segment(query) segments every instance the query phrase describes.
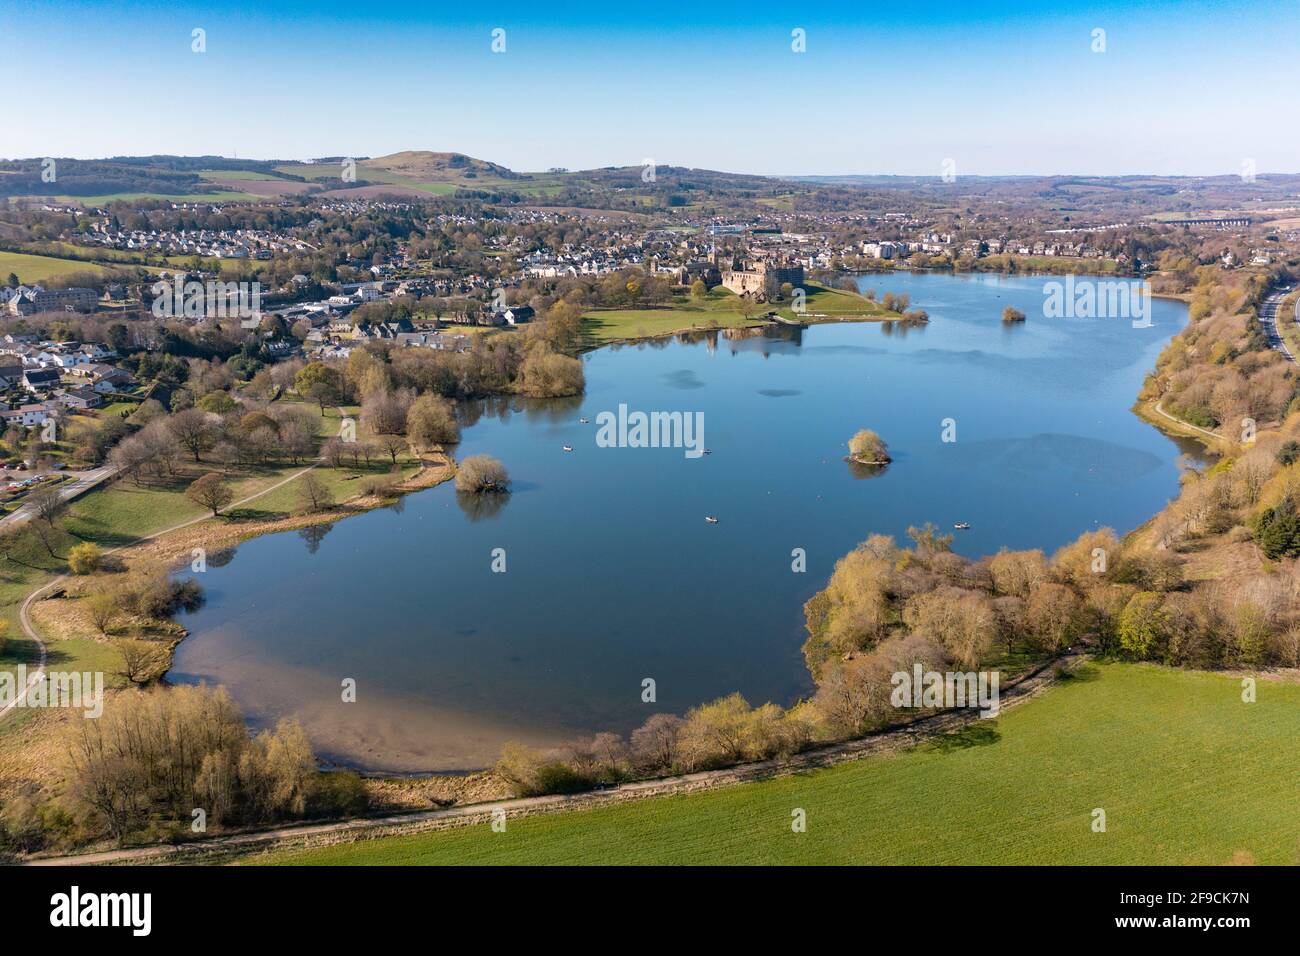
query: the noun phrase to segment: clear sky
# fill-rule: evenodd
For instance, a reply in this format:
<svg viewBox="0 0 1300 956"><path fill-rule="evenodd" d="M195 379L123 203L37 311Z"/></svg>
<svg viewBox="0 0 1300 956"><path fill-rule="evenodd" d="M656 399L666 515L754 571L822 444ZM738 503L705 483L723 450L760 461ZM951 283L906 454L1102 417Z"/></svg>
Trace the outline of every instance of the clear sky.
<svg viewBox="0 0 1300 956"><path fill-rule="evenodd" d="M1300 2L1146 2L1142 5L1018 2L693 3L383 2L319 0L198 7L186 2L0 2L6 120L0 128L0 155L7 158L168 153L270 158L379 155L405 149L454 150L523 170L657 163L767 174L936 174L950 157L958 174L1236 174L1248 158L1260 173L1300 171L1300 124L1291 106L1300 87ZM206 53L191 52L193 29L206 30ZM492 53L492 30L505 30L505 53ZM794 29L806 32L806 53L791 51ZM1105 52L1093 52L1093 30L1105 30Z"/></svg>

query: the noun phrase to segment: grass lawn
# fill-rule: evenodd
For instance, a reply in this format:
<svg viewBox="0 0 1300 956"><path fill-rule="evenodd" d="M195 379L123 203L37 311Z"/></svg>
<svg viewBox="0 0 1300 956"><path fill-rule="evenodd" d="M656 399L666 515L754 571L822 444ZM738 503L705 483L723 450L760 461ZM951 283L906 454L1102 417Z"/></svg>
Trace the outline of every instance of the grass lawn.
<svg viewBox="0 0 1300 956"><path fill-rule="evenodd" d="M1088 665L1083 674L996 718L906 752L770 781L611 807L512 820L504 833L493 833L489 825L251 857L247 862L289 864L1208 864L1250 859L1263 865L1300 863L1300 685L1260 681L1257 703L1243 704L1237 678L1141 665ZM791 812L798 807L807 812L807 833L791 833ZM1106 833L1092 832L1093 808L1106 812Z"/></svg>
<svg viewBox="0 0 1300 956"><path fill-rule="evenodd" d="M807 283L806 310L797 316L789 302L760 306L749 319L743 313L740 298L726 289L715 287L705 298L675 297L669 306L653 309L595 310L584 315L584 337L589 345L598 345L620 340L660 336L680 332L718 328L743 328L762 324L762 316L771 310L788 319L816 321L820 318L883 318L892 315L876 303L855 294Z"/></svg>
<svg viewBox="0 0 1300 956"><path fill-rule="evenodd" d="M57 277L82 272L93 272L99 274L109 271L104 267L90 262L4 251L0 251L0 280L12 273L17 275L22 283L29 285L42 282Z"/></svg>

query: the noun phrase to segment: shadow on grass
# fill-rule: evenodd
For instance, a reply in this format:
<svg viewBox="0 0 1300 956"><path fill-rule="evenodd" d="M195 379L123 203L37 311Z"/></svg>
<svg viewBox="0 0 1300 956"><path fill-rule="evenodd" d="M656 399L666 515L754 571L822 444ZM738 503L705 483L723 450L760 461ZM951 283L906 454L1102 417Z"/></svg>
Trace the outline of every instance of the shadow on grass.
<svg viewBox="0 0 1300 956"><path fill-rule="evenodd" d="M996 719L982 719L977 722L967 726L956 732L937 738L926 745L926 749L940 753L950 753L998 743L1001 739L1001 735L996 726Z"/></svg>
<svg viewBox="0 0 1300 956"><path fill-rule="evenodd" d="M33 669L39 660L39 652L34 642L25 637L12 637L7 641L4 651L0 656L0 668L15 667L21 663ZM70 660L71 656L54 645L47 644L47 666L57 666Z"/></svg>
<svg viewBox="0 0 1300 956"><path fill-rule="evenodd" d="M1081 683L1091 683L1099 679L1101 675L1100 670L1095 664L1087 663L1068 670L1058 670L1053 674L1062 684Z"/></svg>
<svg viewBox="0 0 1300 956"><path fill-rule="evenodd" d="M234 523L259 522L283 519L292 516L289 511L280 511L264 510L253 507L245 507L222 512L220 517Z"/></svg>

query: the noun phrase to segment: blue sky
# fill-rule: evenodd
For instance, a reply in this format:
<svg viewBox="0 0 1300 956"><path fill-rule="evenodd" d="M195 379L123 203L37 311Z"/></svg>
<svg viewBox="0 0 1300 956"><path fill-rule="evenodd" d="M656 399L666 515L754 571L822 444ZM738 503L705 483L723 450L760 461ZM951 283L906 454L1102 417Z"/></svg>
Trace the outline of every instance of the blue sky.
<svg viewBox="0 0 1300 956"><path fill-rule="evenodd" d="M149 153L218 154L257 158L378 155L403 149L456 150L523 170L659 163L768 174L936 174L950 157L958 174L1236 174L1250 158L1260 173L1300 171L1300 129L1286 108L1299 85L1298 2L1097 4L983 3L600 3L283 2L234 10L177 3L0 2L0 37L6 39L7 120L0 135L0 156L100 156ZM206 30L207 52L191 52L192 29ZM806 53L791 52L791 30L806 30ZM490 51L494 28L505 29L506 53ZM1106 52L1091 51L1096 28L1105 30Z"/></svg>

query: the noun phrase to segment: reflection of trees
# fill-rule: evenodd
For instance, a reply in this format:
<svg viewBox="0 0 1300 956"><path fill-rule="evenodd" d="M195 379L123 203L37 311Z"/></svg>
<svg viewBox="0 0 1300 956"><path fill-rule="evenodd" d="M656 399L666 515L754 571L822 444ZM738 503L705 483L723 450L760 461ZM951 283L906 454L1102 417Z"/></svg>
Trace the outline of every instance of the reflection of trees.
<svg viewBox="0 0 1300 956"><path fill-rule="evenodd" d="M497 493L471 493L457 492L456 497L458 505L470 521L490 520L496 518L510 499L512 495Z"/></svg>
<svg viewBox="0 0 1300 956"><path fill-rule="evenodd" d="M888 466L884 465L865 464L852 461L848 461L850 473L855 479L867 479L876 477L884 473Z"/></svg>
<svg viewBox="0 0 1300 956"><path fill-rule="evenodd" d="M334 523L323 523L305 526L299 530L299 536L305 541L308 554L314 554L318 551L322 541L334 527Z"/></svg>
<svg viewBox="0 0 1300 956"><path fill-rule="evenodd" d="M228 547L206 555L206 563L208 567L215 568L224 567L233 561L237 550L233 547Z"/></svg>
<svg viewBox="0 0 1300 956"><path fill-rule="evenodd" d="M523 411L529 421L551 424L569 423L574 419L583 402L583 396L565 396L567 397L521 399Z"/></svg>
<svg viewBox="0 0 1300 956"><path fill-rule="evenodd" d="M462 428L469 428L486 418L493 418L507 424L514 414L523 414L531 421L546 423L566 423L572 420L583 403L583 395L548 398L536 398L501 395L461 402L457 407L457 419Z"/></svg>

